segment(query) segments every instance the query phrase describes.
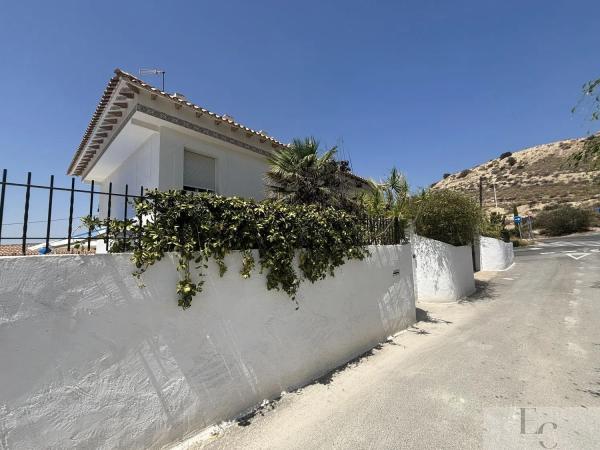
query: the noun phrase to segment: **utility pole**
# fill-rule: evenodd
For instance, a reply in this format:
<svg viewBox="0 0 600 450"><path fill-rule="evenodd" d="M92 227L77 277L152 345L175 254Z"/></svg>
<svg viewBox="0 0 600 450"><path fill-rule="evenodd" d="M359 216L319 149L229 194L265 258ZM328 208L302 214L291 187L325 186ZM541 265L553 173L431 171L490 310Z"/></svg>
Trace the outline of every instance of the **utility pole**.
<svg viewBox="0 0 600 450"><path fill-rule="evenodd" d="M497 199L496 189L495 184L495 179L493 182L493 188L494 196L495 206L496 210L498 208Z"/></svg>
<svg viewBox="0 0 600 450"><path fill-rule="evenodd" d="M479 199L480 207L483 207L483 177L480 177L479 180Z"/></svg>
<svg viewBox="0 0 600 450"><path fill-rule="evenodd" d="M519 238L522 239L522 233L521 222L518 223Z"/></svg>

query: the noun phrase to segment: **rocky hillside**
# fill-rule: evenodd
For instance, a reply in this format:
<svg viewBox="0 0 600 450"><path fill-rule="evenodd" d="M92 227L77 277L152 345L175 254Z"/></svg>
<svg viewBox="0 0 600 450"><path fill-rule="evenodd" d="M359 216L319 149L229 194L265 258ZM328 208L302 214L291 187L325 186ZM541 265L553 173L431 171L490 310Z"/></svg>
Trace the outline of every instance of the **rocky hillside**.
<svg viewBox="0 0 600 450"><path fill-rule="evenodd" d="M600 207L600 133L585 138L566 140L537 146L514 152L507 152L494 159L475 167L453 174L444 174L444 178L431 186L435 188L446 188L468 192L478 198L479 180L483 176L484 198L484 206L490 209L494 207L494 194L493 187L495 183L498 207L507 213L512 212L512 206L517 205L520 214L534 213L551 204L564 203L585 207Z"/></svg>

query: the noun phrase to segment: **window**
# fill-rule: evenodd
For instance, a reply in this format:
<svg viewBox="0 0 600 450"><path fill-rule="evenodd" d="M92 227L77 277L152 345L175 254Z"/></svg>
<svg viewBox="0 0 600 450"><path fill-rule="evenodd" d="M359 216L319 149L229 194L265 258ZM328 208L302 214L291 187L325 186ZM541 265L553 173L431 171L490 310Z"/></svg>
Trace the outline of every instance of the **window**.
<svg viewBox="0 0 600 450"><path fill-rule="evenodd" d="M184 154L183 187L185 191L202 192L216 192L215 159L191 151L185 150Z"/></svg>

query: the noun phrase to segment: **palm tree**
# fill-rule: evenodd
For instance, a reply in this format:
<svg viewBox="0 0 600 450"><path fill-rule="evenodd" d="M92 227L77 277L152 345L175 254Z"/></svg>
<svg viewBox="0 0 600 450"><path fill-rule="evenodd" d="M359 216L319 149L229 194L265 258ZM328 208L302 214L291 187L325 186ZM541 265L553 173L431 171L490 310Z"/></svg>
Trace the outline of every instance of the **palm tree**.
<svg viewBox="0 0 600 450"><path fill-rule="evenodd" d="M371 189L363 194L362 199L362 203L370 215L378 215L396 218L401 218L406 215L407 205L409 197L409 187L405 177L393 166L389 175L384 181L378 183L371 181Z"/></svg>
<svg viewBox="0 0 600 450"><path fill-rule="evenodd" d="M270 196L291 204L320 204L328 206L343 207L348 204L347 192L348 177L343 174L349 171L335 158L337 148L333 147L321 154L319 147L319 142L312 137L301 139L294 139L290 145L271 155L268 159L270 168L264 177Z"/></svg>

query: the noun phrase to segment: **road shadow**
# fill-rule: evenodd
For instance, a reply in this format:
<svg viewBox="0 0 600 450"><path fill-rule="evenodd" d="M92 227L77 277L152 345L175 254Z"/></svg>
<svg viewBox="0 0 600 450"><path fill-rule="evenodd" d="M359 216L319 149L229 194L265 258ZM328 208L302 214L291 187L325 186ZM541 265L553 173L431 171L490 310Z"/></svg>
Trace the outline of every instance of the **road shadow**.
<svg viewBox="0 0 600 450"><path fill-rule="evenodd" d="M594 397L599 398L600 398L600 389L577 389L578 391L586 393Z"/></svg>
<svg viewBox="0 0 600 450"><path fill-rule="evenodd" d="M416 310L416 321L418 322L435 323L439 323L450 324L453 322L438 318L434 317L427 311L421 308L417 307Z"/></svg>
<svg viewBox="0 0 600 450"><path fill-rule="evenodd" d="M328 385L333 381L334 375L345 370L349 367L355 366L359 364L370 357L374 355L375 351L383 349L383 343L379 343L378 345L356 357L350 360L343 365L336 368L328 372L315 380L311 384L317 384Z"/></svg>
<svg viewBox="0 0 600 450"><path fill-rule="evenodd" d="M600 398L600 381L598 381L594 383L594 387L587 389L580 389L582 388L577 389L578 391L591 395L591 396L596 398ZM599 373L600 373L600 368L596 368L595 367L594 372ZM593 344L596 345L600 345L600 344Z"/></svg>
<svg viewBox="0 0 600 450"><path fill-rule="evenodd" d="M475 280L475 285L476 289L474 293L469 296L459 300L459 303L473 303L481 301L487 301L492 300L497 297L497 293L495 287L491 281L485 280Z"/></svg>
<svg viewBox="0 0 600 450"><path fill-rule="evenodd" d="M253 419L258 416L263 416L269 411L275 409L278 403L281 399L281 395L271 400L266 400L259 406L254 409L248 413L240 417L236 420L237 425L241 427L246 427L252 424Z"/></svg>

